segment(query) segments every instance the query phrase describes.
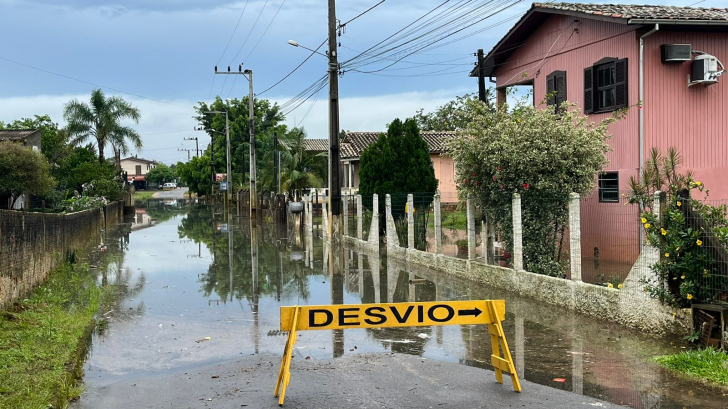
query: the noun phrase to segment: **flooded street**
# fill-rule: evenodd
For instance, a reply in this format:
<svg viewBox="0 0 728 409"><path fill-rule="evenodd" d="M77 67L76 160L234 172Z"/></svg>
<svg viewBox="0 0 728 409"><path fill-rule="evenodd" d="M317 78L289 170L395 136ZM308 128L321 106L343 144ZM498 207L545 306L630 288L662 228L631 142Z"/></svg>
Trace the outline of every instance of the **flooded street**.
<svg viewBox="0 0 728 409"><path fill-rule="evenodd" d="M118 287L123 294L115 307L103 315L102 331L94 336L92 350L84 368L87 391L124 380L160 376L256 354L282 355L286 339L279 329L279 306L301 305L484 299L506 299L507 318L503 325L520 377L533 382L635 408L724 408L728 389L706 386L663 369L651 361L652 356L677 352L687 344L657 338L551 306L419 268L408 269L406 263L344 249L344 270L329 274L329 248L315 228L313 239L268 225L250 229L247 220L224 222L206 206L184 208L159 203L136 216L138 223L107 238L108 246L121 248L118 261L108 266L99 266L101 281ZM492 370L490 337L486 326L439 326L425 327L301 332L294 353L297 359L326 359L366 353L401 353ZM259 246L250 246L253 233ZM484 376L482 382L492 382L491 378Z"/></svg>

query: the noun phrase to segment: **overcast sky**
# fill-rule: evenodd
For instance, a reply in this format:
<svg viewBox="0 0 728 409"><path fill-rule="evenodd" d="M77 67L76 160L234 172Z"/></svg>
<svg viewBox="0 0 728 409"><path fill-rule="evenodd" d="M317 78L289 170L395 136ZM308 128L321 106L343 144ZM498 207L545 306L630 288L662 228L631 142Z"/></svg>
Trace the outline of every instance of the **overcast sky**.
<svg viewBox="0 0 728 409"><path fill-rule="evenodd" d="M46 113L62 125L62 105L74 98L87 102L92 89L100 85L108 95L120 95L141 109L142 119L138 126L145 146L138 156L170 163L187 159L187 153L176 150L195 146L184 137L201 136L201 147L209 143L204 133L194 132L193 107L199 101L211 101L217 95L240 98L248 93L248 82L240 76L213 75L213 66L237 68L240 63L253 71L256 92L262 91L281 79L309 55L309 51L286 44L290 38L312 49L324 41L327 34L327 0L250 0L246 1L164 0L0 0L0 38L4 39L0 52L0 122ZM357 131L382 131L392 119L412 116L419 107L429 111L461 94L478 91L476 81L467 75L475 60L473 53L480 47L487 53L532 4L524 0L447 40L483 31L443 47L424 50L377 74L346 73L340 80L341 128ZM442 3L434 0L389 0L347 25L340 42L339 61L344 61L382 40ZM327 60L315 54L305 65L280 85L261 96L283 104L327 72ZM328 115L326 88L288 115L286 123L303 125L311 138L326 138ZM337 16L343 23L376 4L379 0L338 0ZM650 4L691 5L699 0L654 1ZM726 7L725 0L704 0L698 7Z"/></svg>

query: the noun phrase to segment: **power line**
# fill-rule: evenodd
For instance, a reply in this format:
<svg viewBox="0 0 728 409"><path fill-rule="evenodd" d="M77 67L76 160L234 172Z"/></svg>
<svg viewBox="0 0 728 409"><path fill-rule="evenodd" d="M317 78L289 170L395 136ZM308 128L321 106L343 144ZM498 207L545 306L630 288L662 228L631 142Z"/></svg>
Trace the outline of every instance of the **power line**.
<svg viewBox="0 0 728 409"><path fill-rule="evenodd" d="M339 25L340 29L341 28L345 27L348 23L350 23L355 20L372 10L386 1L387 0L381 0L380 2L374 5L368 9L351 19L344 23Z"/></svg>
<svg viewBox="0 0 728 409"><path fill-rule="evenodd" d="M220 62L230 44L231 41L237 29L242 18L247 7L248 3L249 0L246 0L246 2L233 31L227 43L216 64L218 66Z"/></svg>
<svg viewBox="0 0 728 409"><path fill-rule="evenodd" d="M287 74L277 82L271 86L256 95L261 95L265 93L278 85L294 73L305 63L328 41L324 40L318 47L297 66L293 70Z"/></svg>
<svg viewBox="0 0 728 409"><path fill-rule="evenodd" d="M231 61L229 65L233 65L233 63L237 58L239 54L242 50L253 31L262 14L266 7L269 0L266 0L259 14L244 41L235 55Z"/></svg>
<svg viewBox="0 0 728 409"><path fill-rule="evenodd" d="M2 57L0 57L1 60L43 72L79 82L94 86L99 88L103 88L117 92L160 103L189 109L193 109L193 107L185 106L141 95L129 92L99 84L58 73L19 62Z"/></svg>

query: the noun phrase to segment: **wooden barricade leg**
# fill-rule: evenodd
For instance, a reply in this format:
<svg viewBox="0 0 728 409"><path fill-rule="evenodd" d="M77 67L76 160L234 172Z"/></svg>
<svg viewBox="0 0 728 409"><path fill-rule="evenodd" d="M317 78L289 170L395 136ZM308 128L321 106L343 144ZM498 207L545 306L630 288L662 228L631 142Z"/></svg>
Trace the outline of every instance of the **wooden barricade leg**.
<svg viewBox="0 0 728 409"><path fill-rule="evenodd" d="M274 397L279 397L279 406L283 405L285 397L286 388L290 381L290 366L292 355L293 346L295 345L297 334L297 325L300 307L296 306L294 312L283 356L275 391Z"/></svg>
<svg viewBox="0 0 728 409"><path fill-rule="evenodd" d="M513 384L514 389L517 393L521 391L521 387L510 351L505 337L501 322L497 314L495 305L492 300L487 300L486 305L489 315L493 318L493 322L489 326L493 353L491 357L492 364L495 368L496 381L503 384L503 371L507 372L510 376ZM501 358L501 349L504 355Z"/></svg>

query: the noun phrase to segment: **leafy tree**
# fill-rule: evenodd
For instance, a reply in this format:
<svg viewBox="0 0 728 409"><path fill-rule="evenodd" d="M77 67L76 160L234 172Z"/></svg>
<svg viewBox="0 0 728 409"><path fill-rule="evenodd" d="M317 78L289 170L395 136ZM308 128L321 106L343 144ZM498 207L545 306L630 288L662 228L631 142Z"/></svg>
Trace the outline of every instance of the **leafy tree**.
<svg viewBox="0 0 728 409"><path fill-rule="evenodd" d="M120 154L128 154L129 148L127 140L138 150L142 147L141 136L131 127L121 124L121 121L128 118L138 124L141 115L139 110L120 97L115 96L107 98L101 89L96 89L91 92L90 104L83 103L75 99L67 103L64 108L64 118L67 123L67 129L74 145L84 141L89 138L95 138L99 156L99 163L103 164L105 160L104 151L106 145L110 144L114 150L117 170L120 168Z"/></svg>
<svg viewBox="0 0 728 409"><path fill-rule="evenodd" d="M478 199L485 213L494 218L509 252L513 250L511 207L513 192L522 194L522 212L524 243L523 254L525 267L528 271L555 276L564 276L566 264L560 259L563 240L563 233L567 222L569 193L574 192L585 196L593 190L596 175L607 162L605 155L609 148L606 141L609 137L607 125L616 121L614 116L595 124L576 109L563 109L560 113L530 105L521 105L509 113L504 106L495 111L489 106L473 100L467 108L471 113L472 122L448 142L448 153L453 157L456 168L456 183L462 196L472 195Z"/></svg>
<svg viewBox="0 0 728 409"><path fill-rule="evenodd" d="M205 196L210 193L211 183L210 156L209 151L199 157L194 157L186 163L180 162L176 165L176 175L180 177L181 181L189 187L189 191L201 196Z"/></svg>
<svg viewBox="0 0 728 409"><path fill-rule="evenodd" d="M159 164L154 168L152 169L146 174L145 179L153 183L160 184L174 180L176 177L175 171L170 167L164 164ZM208 177L210 176L208 172Z"/></svg>
<svg viewBox="0 0 728 409"><path fill-rule="evenodd" d="M386 193L392 195L392 201L393 217L398 218L403 216L408 193L426 193L417 196L419 200L415 203L415 210L428 207L437 188L438 184L431 162L428 144L422 139L415 119L411 118L403 122L399 119L395 119L389 126L386 134L381 134L377 142L373 144L362 153L360 174L360 193L365 201L364 204L371 208L372 194L379 194L380 212L384 210ZM415 224L422 228L415 232L419 248L424 244L424 239L427 211L420 211L424 219Z"/></svg>
<svg viewBox="0 0 728 409"><path fill-rule="evenodd" d="M49 165L47 159L42 155L17 143L9 141L0 142L0 194L11 196L10 209L14 206L17 198L24 194L43 195L52 189L55 183L49 172Z"/></svg>
<svg viewBox="0 0 728 409"><path fill-rule="evenodd" d="M281 162L280 166L281 184L281 190L293 198L294 191L299 191L323 187L328 163L328 156L326 152L314 153L305 150L306 133L302 128L294 128L283 137L280 146L280 152ZM272 160L265 160L266 166L270 166L264 169L262 181L267 185L272 183L268 183L268 178L273 179L273 165Z"/></svg>
<svg viewBox="0 0 728 409"><path fill-rule="evenodd" d="M224 173L226 169L226 153L225 114L210 114L204 113L212 111L228 112L230 131L232 180L236 186L242 186L248 183L246 175L249 171L250 146L249 141L249 103L248 97L224 101L218 96L214 102L209 105L201 101L196 108L197 113L196 118L211 137L213 141L215 171ZM272 169L272 162L273 140L273 132L283 136L286 132L286 127L283 123L284 117L278 105L264 99L256 99L254 103L254 128L256 139L256 157L257 169L264 169L267 165L265 161L269 161ZM271 178L264 184L258 183L258 190L273 190L273 179Z"/></svg>
<svg viewBox="0 0 728 409"><path fill-rule="evenodd" d="M22 118L5 125L0 122L0 129L32 129L41 131L41 150L43 154L48 160L51 166L51 172L54 173L59 167L61 162L70 152L68 133L65 130L59 129L58 124L53 122L49 115L35 115L34 118Z"/></svg>
<svg viewBox="0 0 728 409"><path fill-rule="evenodd" d="M418 126L421 131L453 131L466 128L470 121L470 117L472 112L473 102L478 101L477 95L472 93L458 96L453 100L439 107L433 112L425 114L423 109L419 109L415 114L414 118ZM495 107L492 88L486 88L486 105L489 110L494 111Z"/></svg>

